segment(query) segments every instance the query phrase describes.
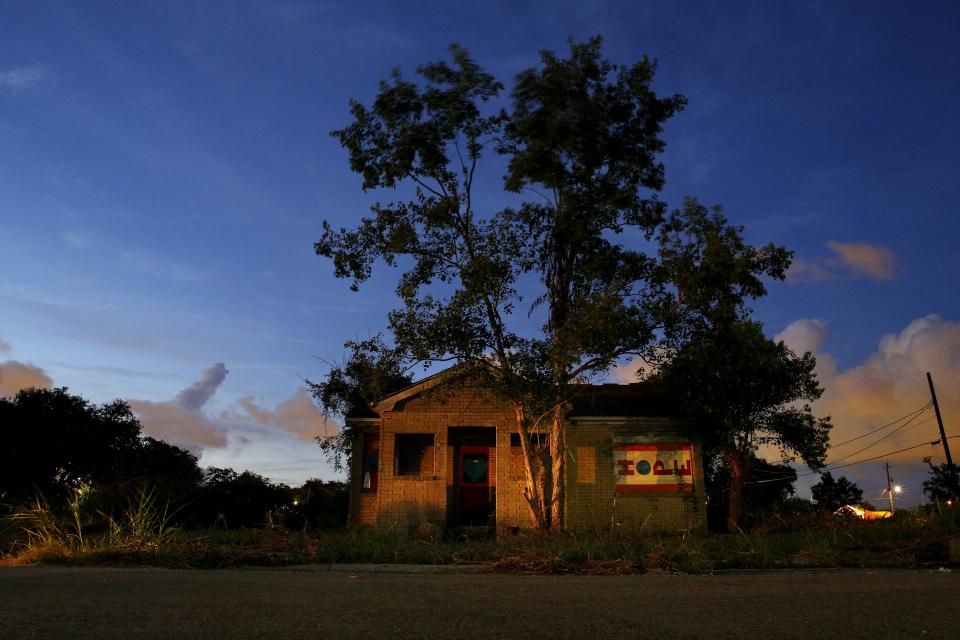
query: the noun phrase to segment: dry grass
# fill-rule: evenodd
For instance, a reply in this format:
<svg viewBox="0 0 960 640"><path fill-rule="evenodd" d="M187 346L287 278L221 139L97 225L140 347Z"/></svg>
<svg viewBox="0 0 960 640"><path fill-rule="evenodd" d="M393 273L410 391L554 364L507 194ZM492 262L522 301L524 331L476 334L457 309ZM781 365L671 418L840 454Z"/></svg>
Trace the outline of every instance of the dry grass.
<svg viewBox="0 0 960 640"><path fill-rule="evenodd" d="M945 514L899 513L896 519L870 522L824 517L789 520L775 518L750 532L731 535L700 535L659 533L625 534L607 531L545 535L528 533L494 539L465 537L449 538L432 529L409 535L394 530L368 529L315 534L296 533L280 528L226 530L180 530L168 527L162 506L148 499L134 504L118 519L107 518L94 527L68 513L56 518L39 504L0 525L0 564L64 563L106 565L143 565L189 568L349 563L479 564L488 572L610 574L664 572L700 573L721 570L768 569L802 567L900 567L957 565L960 546L960 509Z"/></svg>

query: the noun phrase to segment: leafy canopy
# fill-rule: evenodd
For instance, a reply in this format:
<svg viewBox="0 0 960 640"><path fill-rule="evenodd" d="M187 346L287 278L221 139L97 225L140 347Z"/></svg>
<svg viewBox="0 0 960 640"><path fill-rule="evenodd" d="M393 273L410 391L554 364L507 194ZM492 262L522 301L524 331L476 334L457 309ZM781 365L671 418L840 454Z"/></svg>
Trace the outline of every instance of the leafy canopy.
<svg viewBox="0 0 960 640"><path fill-rule="evenodd" d="M727 325L716 325L710 333L700 332L676 355L663 372L662 379L676 398L685 406L698 426L706 448L748 456L764 445L778 448L785 458L798 456L814 469L821 467L825 458L830 425L829 418L819 419L813 416L809 403L819 398L822 392L814 372L815 360L812 354L796 355L781 342L775 342L764 336L760 322L740 321Z"/></svg>
<svg viewBox="0 0 960 640"><path fill-rule="evenodd" d="M821 476L821 481L811 487L812 496L818 507L825 511L833 512L845 505L861 505L863 498L863 491L854 483L842 476L835 480L830 471L826 471Z"/></svg>

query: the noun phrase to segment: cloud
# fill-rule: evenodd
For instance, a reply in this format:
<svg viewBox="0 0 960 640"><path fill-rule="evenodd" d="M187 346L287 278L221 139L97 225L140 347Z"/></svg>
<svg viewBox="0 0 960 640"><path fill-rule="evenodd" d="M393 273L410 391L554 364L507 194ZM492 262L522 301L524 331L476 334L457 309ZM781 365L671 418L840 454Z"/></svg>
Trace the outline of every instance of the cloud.
<svg viewBox="0 0 960 640"><path fill-rule="evenodd" d="M787 280L794 283L803 282L813 282L841 278L866 278L883 281L894 280L897 276L897 267L895 255L890 249L884 246L865 243L846 243L835 241L828 241L826 245L833 255L810 260L801 258L795 259L787 273Z"/></svg>
<svg viewBox="0 0 960 640"><path fill-rule="evenodd" d="M607 382L618 384L628 384L637 382L645 378L656 371L656 367L647 363L644 359L639 356L634 356L628 362L618 364L611 368L607 376Z"/></svg>
<svg viewBox="0 0 960 640"><path fill-rule="evenodd" d="M0 92L15 93L34 89L48 79L50 74L45 66L41 64L30 65L15 67L6 71L0 71Z"/></svg>
<svg viewBox="0 0 960 640"><path fill-rule="evenodd" d="M825 267L817 263L799 258L795 258L792 263L786 274L787 281L792 283L801 282L815 282L830 279L834 274Z"/></svg>
<svg viewBox="0 0 960 640"><path fill-rule="evenodd" d="M201 412L201 408L205 405L223 382L228 372L223 363L215 363L203 371L199 379L179 393L174 401L160 401L132 400L129 405L137 415L145 432L155 438L162 439L195 452L204 447L226 447L227 441L224 427L218 424Z"/></svg>
<svg viewBox="0 0 960 640"><path fill-rule="evenodd" d="M913 321L899 332L882 337L875 352L858 365L842 371L837 370L836 361L830 353L817 353L817 375L825 391L813 407L816 415L830 415L834 426L831 436L831 443L839 444L868 432L873 428L887 424L924 406L931 400L925 374L930 371L937 388L938 398L947 426L948 435L960 434L960 430L950 427L950 420L960 420L960 323L949 321L938 315L929 315ZM901 423L846 445L838 446L831 450L828 460L854 461L940 439L932 410L927 410L908 424ZM816 320L797 320L777 336L815 350L821 347L827 324ZM928 446L889 456L890 461L918 463L925 454L942 458L942 449ZM845 457L886 435L891 437L857 455Z"/></svg>
<svg viewBox="0 0 960 640"><path fill-rule="evenodd" d="M873 278L880 280L892 280L895 276L895 258L893 253L889 248L879 245L873 245L865 243L843 243L835 241L831 241L827 243L828 248L835 252L854 275Z"/></svg>
<svg viewBox="0 0 960 640"><path fill-rule="evenodd" d="M161 439L194 452L205 447L224 447L228 442L223 428L200 411L191 409L170 401L156 402L141 400L130 401L130 406L139 419L145 433L157 439Z"/></svg>
<svg viewBox="0 0 960 640"><path fill-rule="evenodd" d="M182 390L176 397L176 403L187 409L198 410L210 399L229 373L224 364L219 362L212 365L203 372L198 380L188 387Z"/></svg>
<svg viewBox="0 0 960 640"><path fill-rule="evenodd" d="M32 387L41 388L49 388L53 386L52 380L41 368L13 360L0 363L0 397L14 397L18 391Z"/></svg>
<svg viewBox="0 0 960 640"><path fill-rule="evenodd" d="M1 338L0 339L0 352L8 352L12 349L11 348L10 344L6 342Z"/></svg>
<svg viewBox="0 0 960 640"><path fill-rule="evenodd" d="M136 249L129 249L118 252L121 260L136 269L149 276L179 282L199 282L206 279L206 275L193 267L146 249L140 248Z"/></svg>
<svg viewBox="0 0 960 640"><path fill-rule="evenodd" d="M305 442L312 442L317 435L332 433L339 427L321 413L304 389L300 387L291 398L279 404L272 411L257 405L253 395L244 396L237 401L238 411L224 412L222 418L226 420L243 421L251 420L262 426L286 432Z"/></svg>
<svg viewBox="0 0 960 640"><path fill-rule="evenodd" d="M819 319L800 319L790 324L781 332L773 338L777 341L783 341L795 354L802 355L807 352L817 353L824 343L827 333L826 329L827 323Z"/></svg>

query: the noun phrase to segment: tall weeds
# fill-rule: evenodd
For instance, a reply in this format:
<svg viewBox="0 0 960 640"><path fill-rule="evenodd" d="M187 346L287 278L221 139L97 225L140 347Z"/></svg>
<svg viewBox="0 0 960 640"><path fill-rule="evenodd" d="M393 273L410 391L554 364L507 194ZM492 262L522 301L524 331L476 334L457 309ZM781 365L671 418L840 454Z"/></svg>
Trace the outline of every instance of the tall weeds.
<svg viewBox="0 0 960 640"><path fill-rule="evenodd" d="M168 502L161 503L154 489L142 487L126 496L126 504L118 515L91 508L91 492L89 486L81 486L71 492L61 509L54 508L45 497L39 494L28 507L17 510L5 518L9 528L18 529L20 534L14 543L11 554L12 560L20 563L33 561L64 559L104 551L143 551L159 549L173 530L169 525L172 515Z"/></svg>

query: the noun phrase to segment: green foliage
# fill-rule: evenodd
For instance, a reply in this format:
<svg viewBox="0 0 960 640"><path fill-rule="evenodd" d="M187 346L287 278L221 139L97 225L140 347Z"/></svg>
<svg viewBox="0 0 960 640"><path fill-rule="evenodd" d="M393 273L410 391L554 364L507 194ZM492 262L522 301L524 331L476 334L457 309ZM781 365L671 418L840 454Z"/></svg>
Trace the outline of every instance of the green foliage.
<svg viewBox="0 0 960 640"><path fill-rule="evenodd" d="M187 510L192 522L199 526L218 526L226 528L261 526L272 524L275 516L279 525L279 511L293 501L287 486L273 483L260 475L249 471L238 473L232 469L208 468L201 486Z"/></svg>
<svg viewBox="0 0 960 640"><path fill-rule="evenodd" d="M831 513L845 505L860 505L863 498L863 491L854 483L842 476L835 480L830 471L822 472L820 482L811 487L812 496L819 509Z"/></svg>
<svg viewBox="0 0 960 640"><path fill-rule="evenodd" d="M664 168L657 158L663 147L662 124L686 104L683 96L658 97L651 87L656 65L646 58L631 66L614 65L602 57L602 41L598 36L580 44L571 41L569 58L543 50L540 65L517 75L508 109L497 111L488 105L504 88L459 46L451 46L451 59L419 67L420 83L407 81L396 70L370 107L351 101L352 125L332 133L349 152L351 169L362 175L364 189L393 189L413 197L376 206L353 228L334 229L327 221L315 252L333 261L335 276L351 279L354 290L371 276L375 261L403 267L395 288L403 306L388 315L392 355L376 344L381 359L405 372L415 362L455 361L482 365L469 369L479 383L514 404L527 472L525 495L539 526L560 523L564 477L563 407L578 383L602 374L625 355L655 356L665 343L678 345L695 327L718 323L718 313L736 314L747 299L764 294L761 277L782 278L790 253L772 246L757 249L744 244L740 229L691 200L671 215L655 195L664 182ZM495 211L477 211L472 188L481 159L495 152L508 161L504 189L519 196L517 206ZM346 397L359 378L337 367L318 390L320 399ZM552 419L549 453L528 448L526 434L544 416ZM653 251L627 247L619 239L628 230L645 239ZM534 332L513 314L523 306L541 324ZM523 295L539 281L527 304Z"/></svg>
<svg viewBox="0 0 960 640"><path fill-rule="evenodd" d="M346 525L349 502L349 488L345 483L334 481L325 481L318 479L309 479L301 487L291 490L292 501L281 509L281 523L287 528L293 530L322 530L341 529Z"/></svg>
<svg viewBox="0 0 960 640"><path fill-rule="evenodd" d="M930 469L930 477L923 482L923 491L931 501L943 502L950 500L955 500L958 498L957 469L951 470L947 464L932 465L931 458L927 457L923 459L928 465Z"/></svg>
<svg viewBox="0 0 960 640"><path fill-rule="evenodd" d="M626 533L615 529L547 534L528 532L496 539L446 538L439 536L412 536L388 529L359 529L313 534L296 533L280 528L217 530L165 529L161 537L108 541L105 533L84 532L85 551L67 551L63 545L38 543L30 547L16 546L14 555L0 559L0 564L63 562L74 564L153 565L177 568L217 568L237 566L276 566L311 563L326 564L341 563L476 564L486 571L532 573L575 573L710 572L720 569L758 569L828 567L885 567L956 566L956 557L951 558L948 541L960 532L960 510L899 512L897 518L869 522L800 510L795 515L781 510L745 534L707 536L647 531ZM70 533L70 525L59 522L47 524L50 539L59 539L53 525Z"/></svg>
<svg viewBox="0 0 960 640"><path fill-rule="evenodd" d="M789 502L795 494L794 484L797 479L796 471L788 465L771 463L754 455L744 480L743 495L745 518L739 525L745 530L749 530L763 522L772 514L777 513L792 512L793 508L803 506ZM705 469L705 483L708 503L707 508L708 526L711 531L724 531L729 510L729 489L731 482L731 469L724 456L718 455L707 461Z"/></svg>
<svg viewBox="0 0 960 640"><path fill-rule="evenodd" d="M743 487L758 448L762 446L776 447L785 458L799 457L813 469L823 465L831 425L828 418L815 418L808 403L818 399L822 392L814 372L815 360L812 354L795 355L781 342L775 342L765 337L760 324L752 321L716 322L710 331L697 331L661 372L659 378L679 406L687 408L691 422L709 455L722 455L730 471L728 528L735 531L741 524L745 508ZM720 316L726 315L723 309L717 309Z"/></svg>
<svg viewBox="0 0 960 640"><path fill-rule="evenodd" d="M137 552L158 548L174 530L170 525L172 515L169 502L159 500L155 490L143 488L126 494L126 506L116 514L97 510L91 498L91 489L89 485L72 490L63 508L49 503L40 495L29 505L7 516L6 522L22 533L13 546L13 553L21 562L82 557L107 548L114 551Z"/></svg>
<svg viewBox="0 0 960 640"><path fill-rule="evenodd" d="M12 399L0 398L0 413L3 417L4 446L0 450L0 502L11 503L29 501L37 491L55 503L64 500L74 491L86 485L101 485L120 482L139 472L139 466L133 458L152 445L145 445L141 438L139 423L126 403L120 400L100 406L93 405L81 397L69 394L66 388L50 389L30 389L21 391Z"/></svg>
<svg viewBox="0 0 960 640"><path fill-rule="evenodd" d="M332 366L323 380L319 382L306 381L313 395L326 415L343 419L357 411L364 411L375 401L411 384L412 379L408 374L401 356L397 351L386 346L379 335L366 341L345 343L351 354L345 362ZM329 437L319 436L315 439L336 470L349 469L355 434L346 426L337 433Z"/></svg>

